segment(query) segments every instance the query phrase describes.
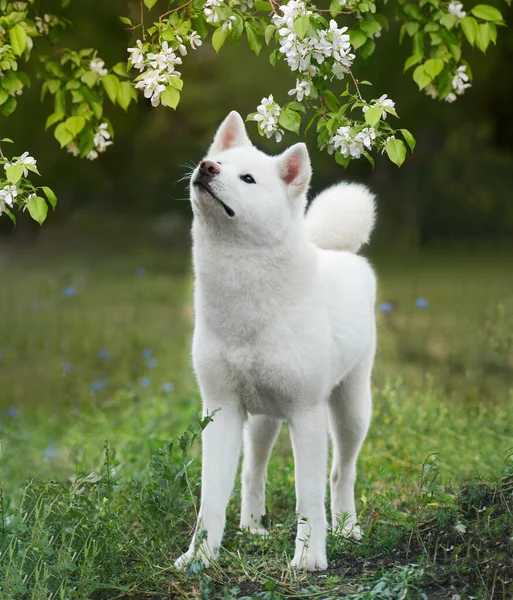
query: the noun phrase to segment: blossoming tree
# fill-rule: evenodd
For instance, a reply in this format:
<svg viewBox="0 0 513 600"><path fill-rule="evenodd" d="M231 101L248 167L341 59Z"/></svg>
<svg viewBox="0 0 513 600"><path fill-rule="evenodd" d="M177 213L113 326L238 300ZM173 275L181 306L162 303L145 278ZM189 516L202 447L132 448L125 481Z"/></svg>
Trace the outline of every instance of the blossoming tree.
<svg viewBox="0 0 513 600"><path fill-rule="evenodd" d="M259 56L265 43L270 49L270 64L285 60L296 81L285 104L270 93L247 119L256 123L260 134L280 141L286 130L299 134L315 126L319 146L343 166L363 156L373 164L373 152L384 152L398 167L404 162L408 146L413 152L416 140L408 130L393 125L399 121L394 102L384 93L373 99L367 91L371 83L359 77L365 71L359 60L374 53L381 34L390 26L378 0L336 0L314 3L309 0L141 0L136 22L122 15L119 20L138 38L127 51L127 61L108 67L93 48L71 49L60 46L61 36L70 23L62 16L43 12L40 0L13 1L0 0L0 112L7 118L17 109L23 90L32 83L24 70L29 62L35 63L37 76L41 83L41 98L53 96L53 111L45 122L62 148L79 158L95 160L113 143L114 131L103 110L106 100L126 111L139 92L155 107L161 104L176 110L184 83L179 68L188 55L208 39L217 53L228 42L245 37L251 49ZM466 9L456 0L395 0L395 16L401 23L399 43L409 40L411 53L404 66L420 89L436 100L452 103L471 86L472 70L462 54L472 45L484 53L497 38L497 27L505 24L499 9L482 3ZM39 224L45 220L49 206L55 208L57 199L50 187L34 185L34 176L39 174L35 159L26 152L14 158L3 154L11 140L3 138L0 153L0 211L15 221L15 209L26 209ZM346 89L340 94L333 93L341 80ZM64 10L71 0L56 0Z"/></svg>

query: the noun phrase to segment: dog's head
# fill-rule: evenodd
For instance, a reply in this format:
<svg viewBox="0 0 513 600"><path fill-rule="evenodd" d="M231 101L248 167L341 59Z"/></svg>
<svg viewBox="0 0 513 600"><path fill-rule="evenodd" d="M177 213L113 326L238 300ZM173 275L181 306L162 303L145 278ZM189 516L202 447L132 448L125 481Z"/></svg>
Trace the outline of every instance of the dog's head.
<svg viewBox="0 0 513 600"><path fill-rule="evenodd" d="M195 218L211 230L224 237L238 239L258 245L270 245L279 242L294 223L303 218L311 172L310 162L306 146L302 143L295 144L279 156L268 156L254 147L248 138L242 118L237 112L231 112L219 128L207 155L194 171L191 180L191 200Z"/></svg>

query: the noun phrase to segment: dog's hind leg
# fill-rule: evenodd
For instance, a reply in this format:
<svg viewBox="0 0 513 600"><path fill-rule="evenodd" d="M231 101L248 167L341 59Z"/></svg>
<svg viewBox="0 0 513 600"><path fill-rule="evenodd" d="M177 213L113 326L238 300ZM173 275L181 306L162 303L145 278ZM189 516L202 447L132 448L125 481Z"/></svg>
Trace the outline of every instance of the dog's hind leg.
<svg viewBox="0 0 513 600"><path fill-rule="evenodd" d="M262 415L249 415L245 425L243 437L242 499L240 528L249 528L253 532L265 535L267 532L263 526L262 519L265 513L265 493L267 466L272 449L280 429L281 420Z"/></svg>
<svg viewBox="0 0 513 600"><path fill-rule="evenodd" d="M369 427L371 415L371 373L375 348L373 342L355 367L349 372L341 383L333 390L329 402L329 418L330 430L333 443L333 456L330 480L331 492L331 510L333 531L340 526L344 535L351 536L358 540L361 536L360 528L356 524L356 514L354 494L354 489L356 477L356 461Z"/></svg>

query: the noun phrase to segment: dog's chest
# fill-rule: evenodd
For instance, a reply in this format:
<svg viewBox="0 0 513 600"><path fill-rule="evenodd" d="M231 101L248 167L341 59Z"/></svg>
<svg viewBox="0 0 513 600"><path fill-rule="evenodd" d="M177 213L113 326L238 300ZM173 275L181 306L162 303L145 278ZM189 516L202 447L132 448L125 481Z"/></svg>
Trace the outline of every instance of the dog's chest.
<svg viewBox="0 0 513 600"><path fill-rule="evenodd" d="M251 414L264 414L280 418L286 418L298 400L301 390L304 386L303 377L292 352L283 352L279 353L268 348L264 349L240 346L225 351L225 357L231 377L234 382L244 408Z"/></svg>

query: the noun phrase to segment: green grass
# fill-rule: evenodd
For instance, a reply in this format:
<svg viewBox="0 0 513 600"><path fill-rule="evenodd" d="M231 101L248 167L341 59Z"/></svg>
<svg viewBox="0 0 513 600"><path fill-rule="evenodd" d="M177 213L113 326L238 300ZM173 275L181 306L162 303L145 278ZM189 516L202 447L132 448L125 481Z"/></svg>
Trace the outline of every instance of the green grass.
<svg viewBox="0 0 513 600"><path fill-rule="evenodd" d="M509 275L512 253L482 251L375 256L380 285L380 302L392 302L393 312L378 312L380 340L374 380L374 418L360 457L357 496L364 538L359 544L329 534L329 571L311 575L285 569L294 547L294 484L292 455L285 427L270 464L267 505L271 536L263 541L237 531L240 485L237 481L229 508L226 535L220 561L206 571L194 563L185 574L174 571L172 559L186 548L195 517L199 493L199 468L200 400L190 367L189 344L192 323L191 283L187 256L136 243L129 249L98 245L86 252L72 250L72 235L65 244L60 238L39 253L5 249L0 256L0 395L2 507L0 522L0 595L1 599L171 598L351 598L355 599L444 598L511 598L513 594L513 377L513 282ZM419 296L429 301L425 309L414 305Z"/></svg>

